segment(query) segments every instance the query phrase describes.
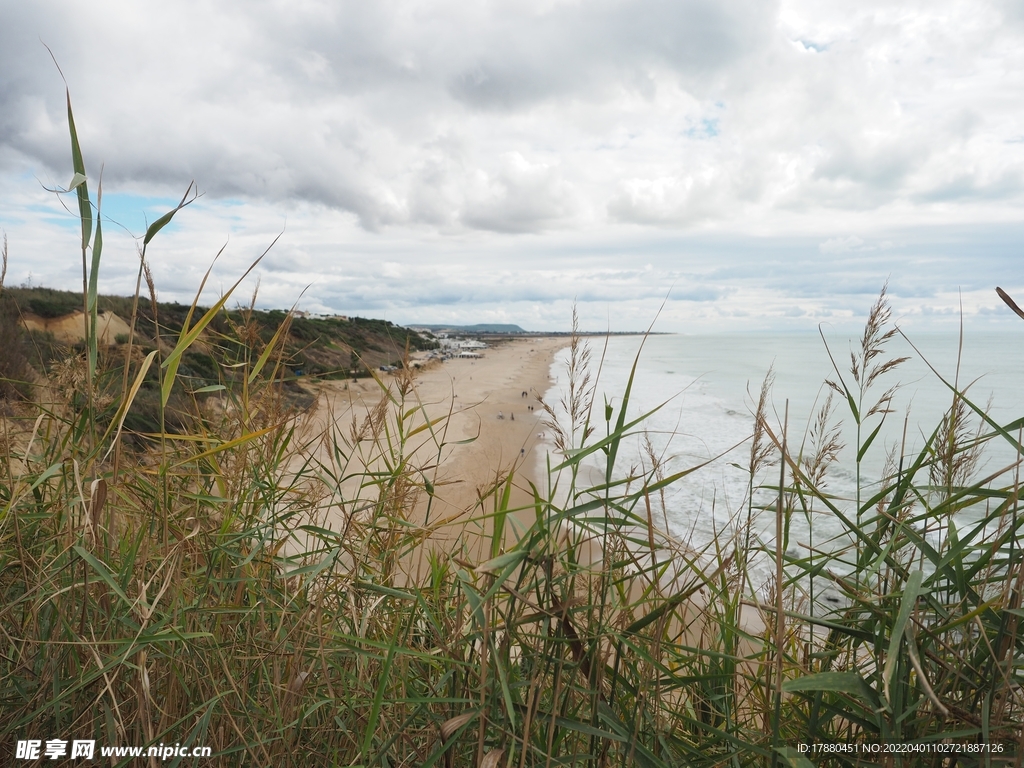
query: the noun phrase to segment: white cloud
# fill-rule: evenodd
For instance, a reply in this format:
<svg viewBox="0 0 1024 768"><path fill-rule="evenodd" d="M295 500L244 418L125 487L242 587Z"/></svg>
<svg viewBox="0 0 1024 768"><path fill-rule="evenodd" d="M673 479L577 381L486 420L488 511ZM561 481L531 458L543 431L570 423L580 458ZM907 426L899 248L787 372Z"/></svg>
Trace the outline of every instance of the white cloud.
<svg viewBox="0 0 1024 768"><path fill-rule="evenodd" d="M141 4L121 0L89 6L67 0L44 0L7 7L0 35L0 224L11 237L12 268L64 282L75 268L59 260L66 234L34 205L59 212L34 179L64 184L70 178L63 85L39 38L51 46L67 76L93 183L102 163L107 191L175 199L194 177L205 195L163 241L184 250L167 266L163 291L184 291L229 234L239 265L287 223L281 258L268 260L278 284L263 287L268 300L311 281L310 301L411 315L414 311L493 312L494 301L557 307L578 293L593 304L643 303L684 279L686 296L672 322L740 316L805 318L826 310L806 298L826 294L857 295L889 278L924 308L958 285L997 281L1013 270L1003 238L1022 220L1024 161L1019 94L1024 87L1024 18L1018 3L957 0L819 3L806 0L626 0L499 2L252 2ZM134 262L134 244L108 242L111 285ZM751 282L767 292L752 303L725 309ZM912 259L926 256L942 266L915 273ZM648 278L623 277L636 264L650 263ZM502 277L512 265L518 284Z"/></svg>
<svg viewBox="0 0 1024 768"><path fill-rule="evenodd" d="M819 245L819 252L823 254L838 254L869 250L874 250L874 246L866 245L862 239L853 235L844 237L832 238L824 242Z"/></svg>

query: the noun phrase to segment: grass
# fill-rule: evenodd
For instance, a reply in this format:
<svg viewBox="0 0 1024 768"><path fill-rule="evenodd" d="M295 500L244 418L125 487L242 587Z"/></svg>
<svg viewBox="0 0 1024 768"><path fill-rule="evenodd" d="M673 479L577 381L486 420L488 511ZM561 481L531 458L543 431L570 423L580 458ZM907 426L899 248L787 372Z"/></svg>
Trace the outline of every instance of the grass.
<svg viewBox="0 0 1024 768"><path fill-rule="evenodd" d="M526 510L510 509L512 474L501 476L473 513L493 534L485 550L432 551L427 538L447 521L416 525L412 507L433 504L437 460L446 446L445 418L419 402L409 373L380 388L380 403L353 429L308 436L281 402L282 344L289 319L268 339L237 322L215 328L231 292L206 312L190 307L177 333L142 351L133 335L113 353L97 345L94 322L81 352L70 352L36 400L4 409L0 505L0 758L11 762L16 738L93 738L105 745L178 743L211 746L218 765L541 766L953 765L935 744L960 744L956 765L1009 764L1021 754L1022 712L1020 688L1024 583L1018 462L977 478L978 456L998 440L1020 457L1023 418L1000 426L951 381L949 411L920 452L906 456L898 447L880 483L859 476L854 499L827 493L826 477L840 452L836 423L842 406L856 425L856 462L873 452L892 392L882 384L900 362L886 353L892 333L883 291L850 367L835 365L834 394L801 440L766 415L771 383L766 379L748 443L750 492L735 533L699 553L665 535L656 518L661 493L687 473L666 474L653 455L644 469L625 471L617 460L621 441L643 429L643 420L626 420L633 376L618 408L594 403L594 370L581 339L572 338L569 397L547 408L563 454ZM102 235L68 102L73 156L82 221L83 309L95 318ZM180 364L199 341L235 374L212 385L227 405L211 410L183 385ZM815 544L808 556L786 555L793 516L838 520L844 535ZM911 744L899 754L799 753L797 744ZM129 436L130 418L151 371L157 423ZM148 281L148 249L180 206L154 223L144 237L138 285ZM754 558L770 558L775 579L762 591L748 575ZM749 531L763 514L774 520L775 540L763 545ZM587 486L580 466L599 457L607 470L600 484ZM839 607L824 607L814 593L826 584L843 596ZM410 584L402 564L421 555L423 577ZM525 512L533 523L515 537L505 520ZM604 546L596 563L587 554L595 536ZM328 509L345 523L332 529L323 523ZM138 324L138 296L129 323Z"/></svg>

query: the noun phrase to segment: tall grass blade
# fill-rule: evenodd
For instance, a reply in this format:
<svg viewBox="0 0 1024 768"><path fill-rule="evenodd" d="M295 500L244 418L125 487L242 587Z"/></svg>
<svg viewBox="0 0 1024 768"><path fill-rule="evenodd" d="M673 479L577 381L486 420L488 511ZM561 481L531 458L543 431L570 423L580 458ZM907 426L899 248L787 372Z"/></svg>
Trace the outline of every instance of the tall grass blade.
<svg viewBox="0 0 1024 768"><path fill-rule="evenodd" d="M91 380L96 375L98 357L98 276L103 244L101 214L102 192L102 174L97 189L97 200L95 234L93 240L89 275L87 305L88 316L85 320L88 324L87 336L89 375Z"/></svg>
<svg viewBox="0 0 1024 768"><path fill-rule="evenodd" d="M175 214L195 200L193 193L195 183L193 180L189 185L179 204L175 208L161 216L149 225L143 239L144 246L149 244L158 232L171 222Z"/></svg>
<svg viewBox="0 0 1024 768"><path fill-rule="evenodd" d="M138 372L130 388L121 403L118 412L114 417L117 424L116 432L105 457L109 457L110 453L114 448L123 430L128 413L135 400L156 355L158 350L153 350L143 359Z"/></svg>
<svg viewBox="0 0 1024 768"><path fill-rule="evenodd" d="M857 672L841 672L829 671L802 676L788 680L783 683L783 690L790 693L805 692L828 691L842 693L857 697L874 707L878 706L879 699L876 693Z"/></svg>
<svg viewBox="0 0 1024 768"><path fill-rule="evenodd" d="M106 567L87 550L79 545L75 545L74 550L84 561L88 563L93 570L110 589L116 595L124 602L125 606L130 607L134 605L114 579Z"/></svg>
<svg viewBox="0 0 1024 768"><path fill-rule="evenodd" d="M918 570L911 573L904 587L904 591L896 621L893 627L883 670L883 680L885 701L892 707L892 685L897 663L900 657L899 651L910 618L916 607L923 580L923 572Z"/></svg>
<svg viewBox="0 0 1024 768"><path fill-rule="evenodd" d="M83 253L89 246L92 236L93 215L88 192L87 177L84 161L75 124L70 95L70 90L66 89L67 112L72 154L72 162L75 174L72 181L77 195L81 225L81 246Z"/></svg>
<svg viewBox="0 0 1024 768"><path fill-rule="evenodd" d="M199 337L203 331L224 306L234 291L255 268L262 260L280 237L279 234L267 249L254 261L250 265L244 273L218 301L189 329L187 321L183 326L176 345L163 362L161 367L166 368L161 395L162 404L166 407L175 379L182 355Z"/></svg>

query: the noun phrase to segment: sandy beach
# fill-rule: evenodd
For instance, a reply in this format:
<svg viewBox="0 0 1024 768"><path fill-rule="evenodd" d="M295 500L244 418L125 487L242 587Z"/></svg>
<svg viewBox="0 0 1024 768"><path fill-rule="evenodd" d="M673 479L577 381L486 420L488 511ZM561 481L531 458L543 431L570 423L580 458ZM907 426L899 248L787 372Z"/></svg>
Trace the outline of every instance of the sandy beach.
<svg viewBox="0 0 1024 768"><path fill-rule="evenodd" d="M410 493L404 512L410 524L433 529L424 551L440 548L475 562L486 558L482 543L492 530L485 516L494 511L493 489L513 473L511 508L525 507L532 500L529 481L544 483L546 478L536 477L536 468L543 464L544 413L538 400L551 385L550 369L555 353L569 344L566 338L541 337L500 342L482 350L481 358L432 361L413 371L412 390L405 394L406 433L419 429L408 441L406 456L414 475L427 479L434 490L432 495L421 490ZM402 385L402 374L377 373L381 383L371 379L319 383L319 405L306 419L304 432L316 436L334 423L345 436L372 428L373 416L383 397L381 382L397 397ZM533 521L532 510L526 510L505 524L512 536ZM345 524L339 512L321 522L336 530ZM371 467L381 457L364 453L360 460Z"/></svg>
<svg viewBox="0 0 1024 768"><path fill-rule="evenodd" d="M405 458L416 480L408 493L399 491L402 518L425 533L423 544L401 558L401 569L415 582L426 572L426 553L439 550L473 564L489 560L496 489L513 473L508 509L517 510L505 520L505 541L513 541L535 521L531 481L545 496L547 477L543 469L547 444L543 439L546 415L539 401L552 384L550 373L555 354L569 345L565 336L510 340L483 350L483 358L436 361L414 371L410 389L405 396L406 432L420 430L408 440ZM395 412L393 405L381 408L384 385L397 397L404 377L400 374L377 373L382 378L320 383L318 407L305 418L307 434L324 434L332 424L346 437L372 429L374 413ZM581 562L600 563L602 547L595 538L577 541ZM363 479L363 467L383 469L379 453L363 453L349 470L355 479ZM663 587L676 591L692 582L692 576L672 568L665 572ZM333 507L319 524L339 531L345 526L344 512ZM662 558L679 548L659 530L656 534ZM756 634L764 626L753 610L746 612L745 626ZM373 495L349 486L343 495L348 499ZM698 615L705 595L701 589L693 596ZM433 495L424 492L425 480L433 487ZM349 437L349 442L374 446L372 439L357 443Z"/></svg>

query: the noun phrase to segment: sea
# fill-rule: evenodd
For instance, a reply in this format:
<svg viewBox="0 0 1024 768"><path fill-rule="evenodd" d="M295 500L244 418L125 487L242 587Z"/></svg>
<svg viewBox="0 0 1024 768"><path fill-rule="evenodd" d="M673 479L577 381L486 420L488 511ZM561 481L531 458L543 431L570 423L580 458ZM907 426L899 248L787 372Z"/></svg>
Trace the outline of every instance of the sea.
<svg viewBox="0 0 1024 768"><path fill-rule="evenodd" d="M617 418L631 371L634 379L626 410L627 421L649 414L622 442L613 475L619 478L651 470L654 456L664 476L704 464L655 498L655 523L700 551L727 541L747 524L749 508L751 438L759 392L770 370L774 377L769 405L769 422L778 436L785 432L791 453L814 451L812 429L829 393L826 378L854 389L850 353L859 351L860 336L826 333L616 336L587 338L594 392L592 441L606 433L605 405L611 405ZM964 332L962 347L958 333L924 333L893 336L873 363L906 356L907 360L875 381L864 400L869 407L891 387L897 387L880 431L860 464L862 494L868 494L884 472L887 456L915 457L952 403L952 391L942 380L957 384L1000 425L1024 416L1024 324L1018 333ZM833 423L845 445L825 476L824 486L837 505L855 519L857 479L855 424L845 397L833 396ZM793 516L786 548L790 555L801 556L814 549L846 547L841 525L819 504L817 510ZM752 525L755 549L773 551L775 534L774 493L762 486L778 484L779 466L766 467L755 477ZM1004 440L991 441L976 470L980 477L1014 463L1017 455ZM544 398L558 411L568 392L568 349L563 349L552 364L553 385ZM603 453L590 457L583 477L596 483L604 476ZM755 581L768 582L770 565L762 556L753 566ZM544 445L552 462L560 460L548 429ZM865 421L861 437L866 438L882 418L878 414Z"/></svg>

